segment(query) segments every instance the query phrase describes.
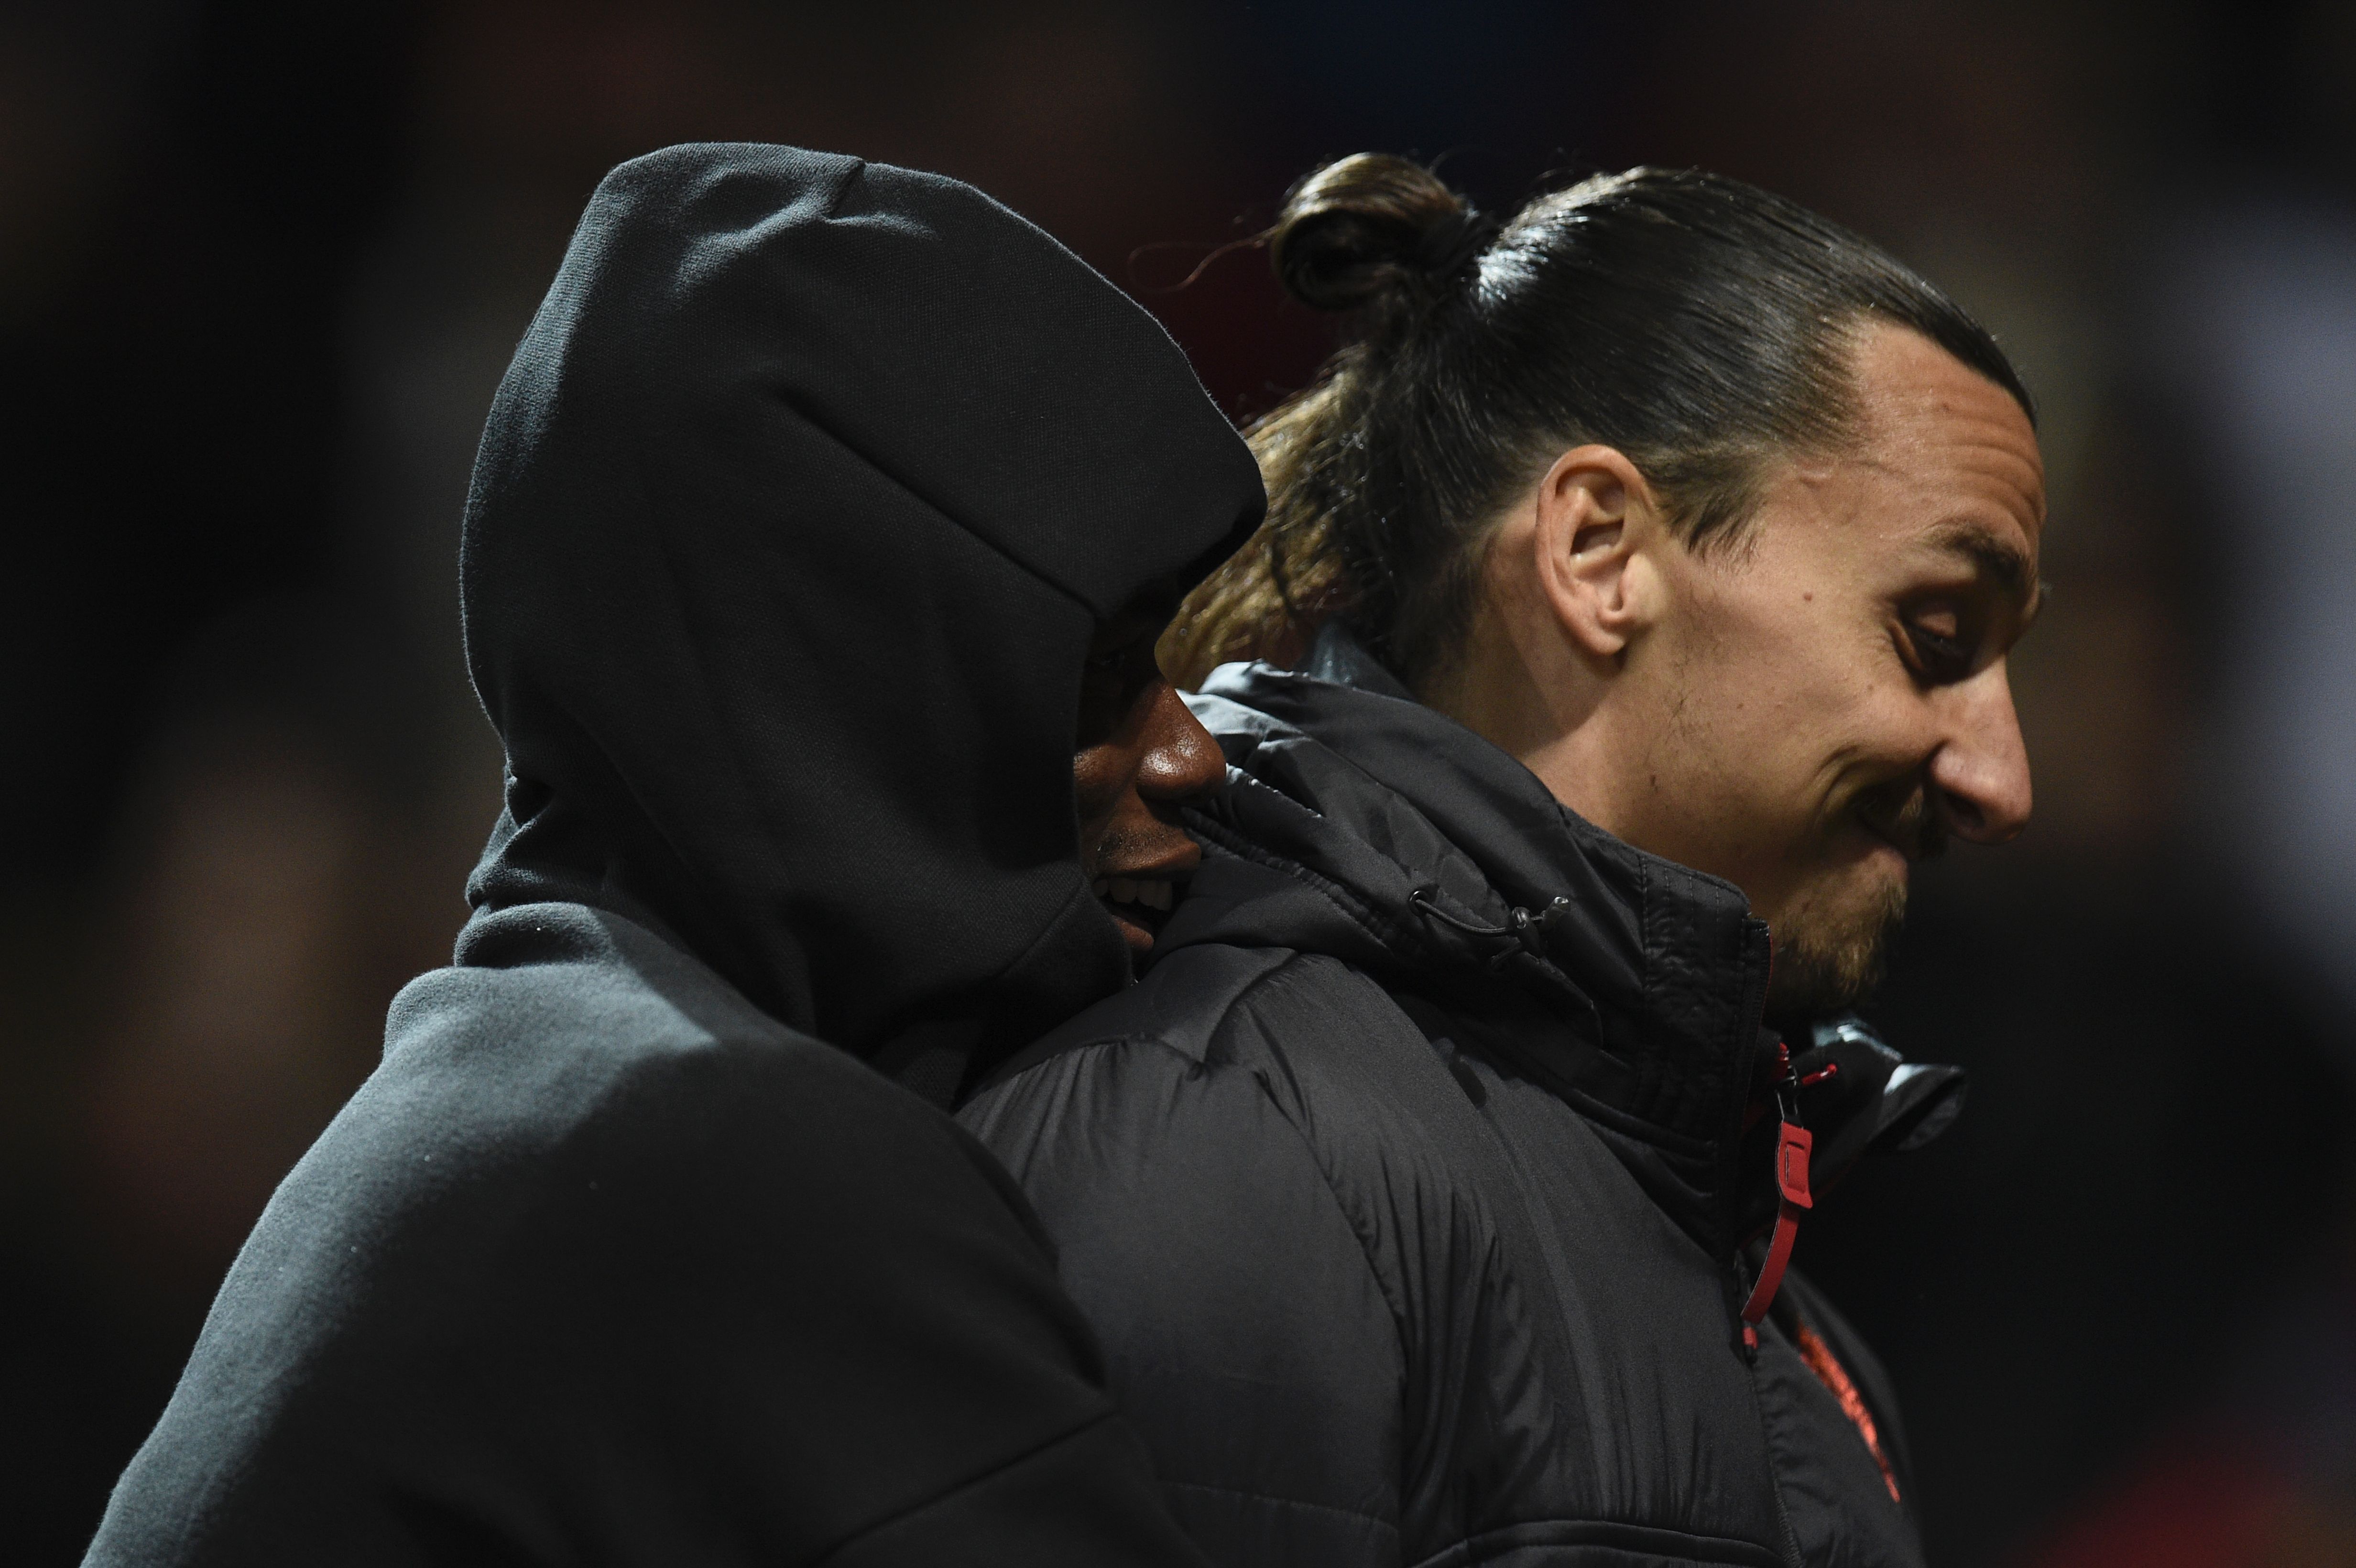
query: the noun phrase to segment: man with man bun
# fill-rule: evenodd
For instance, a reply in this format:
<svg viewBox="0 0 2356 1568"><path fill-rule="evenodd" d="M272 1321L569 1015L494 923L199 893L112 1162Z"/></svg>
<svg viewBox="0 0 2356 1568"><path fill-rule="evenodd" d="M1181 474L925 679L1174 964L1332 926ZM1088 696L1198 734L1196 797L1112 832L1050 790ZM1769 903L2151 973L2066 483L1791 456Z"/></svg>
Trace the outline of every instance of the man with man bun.
<svg viewBox="0 0 2356 1568"><path fill-rule="evenodd" d="M1226 1564L1920 1564L1914 1481L1892 1392L1869 1349L1790 1265L1814 1210L1865 1157L1921 1145L1957 1112L1959 1074L1906 1063L1854 1015L1903 908L1910 868L1953 839L2001 843L2026 825L2031 791L2005 657L2037 613L2044 492L2030 399L1995 341L1942 293L1862 239L1769 193L1710 174L1636 169L1542 196L1497 226L1412 163L1361 155L1298 187L1269 237L1277 271L1296 297L1351 315L1353 335L1317 382L1253 432L1271 500L1264 528L1184 608L1163 651L1230 763L1227 789L1188 816L1207 857L1157 934L1153 967L1006 1067L962 1114L1032 1198L1181 1521Z"/></svg>

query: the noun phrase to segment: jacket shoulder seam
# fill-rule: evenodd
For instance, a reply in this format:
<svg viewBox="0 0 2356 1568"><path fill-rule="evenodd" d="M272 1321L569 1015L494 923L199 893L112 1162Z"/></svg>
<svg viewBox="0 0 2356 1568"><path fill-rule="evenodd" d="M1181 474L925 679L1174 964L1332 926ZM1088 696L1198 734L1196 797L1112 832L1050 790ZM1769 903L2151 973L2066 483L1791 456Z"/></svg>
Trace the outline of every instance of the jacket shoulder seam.
<svg viewBox="0 0 2356 1568"><path fill-rule="evenodd" d="M1287 1112L1262 1074L1251 1073L1257 1091L1290 1130L1320 1181L1337 1214L1359 1247L1360 1257L1391 1314L1403 1370L1415 1364L1406 1302L1378 1263L1371 1238L1360 1226L1336 1184L1334 1174L1298 1120ZM1225 1008L1212 1036L1215 1040L1256 992L1313 958L1320 958L1363 980L1368 979L1356 966L1327 955L1298 954L1253 979Z"/></svg>
<svg viewBox="0 0 2356 1568"><path fill-rule="evenodd" d="M1287 1508L1336 1515L1348 1519L1364 1521L1396 1536L1400 1531L1397 1521L1368 1511L1335 1504L1320 1503L1248 1488L1201 1482L1167 1480L1162 1483L1167 1489L1203 1492L1273 1504Z"/></svg>
<svg viewBox="0 0 2356 1568"><path fill-rule="evenodd" d="M1391 1316L1402 1368L1412 1364L1408 1310L1400 1294L1377 1262L1371 1239L1356 1221L1335 1184L1334 1175L1296 1117L1289 1115L1263 1075L1237 1061L1198 1061L1152 1030L1106 1034L1060 1050L1057 1056L1071 1056L1111 1047L1151 1044L1187 1065L1209 1072L1244 1072L1250 1078L1258 1093L1288 1128L1342 1222L1358 1246L1360 1257ZM1311 959L1323 959L1362 979L1365 976L1354 965L1330 955L1294 952L1284 961L1253 977L1222 1007L1208 1037L1215 1043L1226 1031L1255 994L1283 975L1303 966Z"/></svg>

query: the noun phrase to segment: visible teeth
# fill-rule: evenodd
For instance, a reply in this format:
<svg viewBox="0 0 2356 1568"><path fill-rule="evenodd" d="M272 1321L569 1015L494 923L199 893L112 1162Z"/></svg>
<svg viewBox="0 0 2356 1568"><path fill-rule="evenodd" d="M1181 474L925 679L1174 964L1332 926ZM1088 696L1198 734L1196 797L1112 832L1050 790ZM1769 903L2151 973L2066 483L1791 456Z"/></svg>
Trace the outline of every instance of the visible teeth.
<svg viewBox="0 0 2356 1568"><path fill-rule="evenodd" d="M1173 907L1174 897L1173 883L1163 879L1115 877L1097 880L1092 884L1097 896L1115 902L1132 903L1166 912Z"/></svg>

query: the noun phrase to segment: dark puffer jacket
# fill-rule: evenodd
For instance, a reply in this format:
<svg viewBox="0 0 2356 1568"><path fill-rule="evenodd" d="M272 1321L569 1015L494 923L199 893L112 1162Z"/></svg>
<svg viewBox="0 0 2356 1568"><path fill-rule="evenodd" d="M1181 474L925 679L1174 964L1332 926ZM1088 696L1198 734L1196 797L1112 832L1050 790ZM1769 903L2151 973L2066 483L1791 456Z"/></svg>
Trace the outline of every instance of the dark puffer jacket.
<svg viewBox="0 0 2356 1568"><path fill-rule="evenodd" d="M1406 695L1339 634L1328 633L1306 674L1230 666L1196 702L1231 762L1229 789L1194 825L1212 850L1144 979L1015 1060L962 1114L1021 1182L1059 1249L1061 1275L1106 1342L1116 1393L1145 1435L1175 1509L1214 1560L1231 1564L1913 1564L1922 1560L1903 1443L1882 1372L1835 1312L1792 1276L1751 1343L1740 1318L1778 1201L1768 1167L1779 1117L1760 1115L1768 933L1734 887L1637 851L1566 812L1521 764ZM1797 1042L1819 1192L1868 1147L1920 1143L1958 1107L1954 1071L1908 1067L1851 1021Z"/></svg>

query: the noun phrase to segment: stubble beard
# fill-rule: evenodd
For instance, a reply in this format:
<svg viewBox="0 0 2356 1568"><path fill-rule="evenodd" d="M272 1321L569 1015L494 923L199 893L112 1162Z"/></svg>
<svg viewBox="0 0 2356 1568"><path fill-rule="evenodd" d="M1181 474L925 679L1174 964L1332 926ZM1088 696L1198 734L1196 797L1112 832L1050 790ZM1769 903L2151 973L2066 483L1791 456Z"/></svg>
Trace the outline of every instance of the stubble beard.
<svg viewBox="0 0 2356 1568"><path fill-rule="evenodd" d="M1874 989L1884 975L1888 945L1902 924L1909 893L1903 879L1886 884L1853 906L1838 910L1804 909L1787 923L1774 947L1766 1010L1770 1019L1796 1020L1824 1018L1850 1010Z"/></svg>
<svg viewBox="0 0 2356 1568"><path fill-rule="evenodd" d="M1850 1010L1869 995L1884 976L1889 946L1902 925L1908 903L1909 879L1904 873L1874 888L1836 901L1807 901L1790 912L1776 935L1766 1010L1769 1019L1793 1021L1824 1018ZM1934 859L1944 851L1947 837L1944 824L1930 808L1927 786L1907 780L1862 793L1848 809L1857 819L1905 850L1911 861Z"/></svg>

